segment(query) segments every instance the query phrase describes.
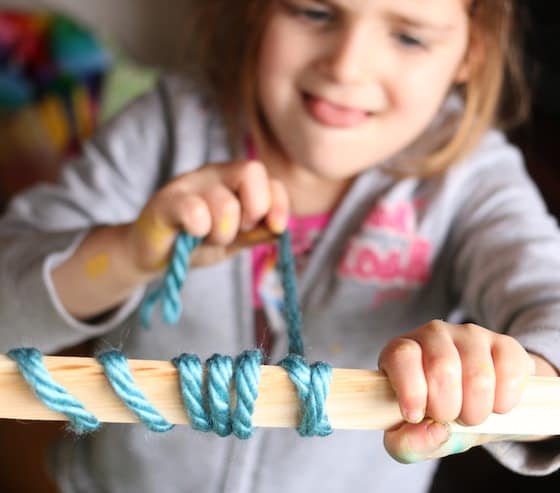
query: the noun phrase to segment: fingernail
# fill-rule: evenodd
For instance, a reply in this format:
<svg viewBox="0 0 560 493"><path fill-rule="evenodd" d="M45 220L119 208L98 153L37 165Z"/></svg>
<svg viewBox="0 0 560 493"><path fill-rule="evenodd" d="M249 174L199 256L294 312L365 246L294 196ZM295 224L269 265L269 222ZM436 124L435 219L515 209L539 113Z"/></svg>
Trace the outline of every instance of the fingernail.
<svg viewBox="0 0 560 493"><path fill-rule="evenodd" d="M435 421L433 421L426 427L431 436L435 444L439 446L449 440L450 435L450 431L448 425L446 424Z"/></svg>
<svg viewBox="0 0 560 493"><path fill-rule="evenodd" d="M279 234L283 232L286 228L286 219L278 215L271 215L268 220L268 225L272 232L276 234Z"/></svg>
<svg viewBox="0 0 560 493"><path fill-rule="evenodd" d="M419 423L423 420L425 415L425 410L416 409L415 410L411 410L406 412L405 415L405 419L409 422L415 424Z"/></svg>

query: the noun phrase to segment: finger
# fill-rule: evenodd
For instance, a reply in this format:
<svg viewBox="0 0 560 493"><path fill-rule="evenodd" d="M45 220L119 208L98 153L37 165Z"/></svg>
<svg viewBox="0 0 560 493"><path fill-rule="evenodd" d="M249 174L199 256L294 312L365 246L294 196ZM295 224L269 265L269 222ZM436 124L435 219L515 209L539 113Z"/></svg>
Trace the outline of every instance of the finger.
<svg viewBox="0 0 560 493"><path fill-rule="evenodd" d="M448 427L444 424L436 422L430 419L427 419L417 424L405 423L396 429L390 431L386 431L384 435L384 445L388 453L396 460L400 462L409 464L432 458L443 445L448 442L450 435Z"/></svg>
<svg viewBox="0 0 560 493"><path fill-rule="evenodd" d="M453 421L458 417L461 410L462 400L461 361L458 351L449 332L449 324L439 321L433 321L408 336L417 341L422 348L424 372L428 387L428 394L426 414L435 420L442 422Z"/></svg>
<svg viewBox="0 0 560 493"><path fill-rule="evenodd" d="M271 192L269 182L268 174L264 165L257 161L238 162L236 165L228 169L223 182L238 195L241 203L241 231L248 231L254 228L260 220L262 220L270 210L271 206Z"/></svg>
<svg viewBox="0 0 560 493"><path fill-rule="evenodd" d="M467 324L460 327L460 334L455 343L460 355L462 370L462 387L463 391L461 412L459 418L462 423L468 426L480 424L490 415L494 407L495 387L496 379L489 338L476 326Z"/></svg>
<svg viewBox="0 0 560 493"><path fill-rule="evenodd" d="M416 341L404 337L395 339L388 344L381 353L379 360L379 368L385 372L396 394L403 418L410 423L419 423L424 417L426 409L428 390L422 363L422 349Z"/></svg>
<svg viewBox="0 0 560 493"><path fill-rule="evenodd" d="M506 413L519 403L523 392L534 365L533 361L522 346L514 339L508 336L500 335L495 341L492 347L492 354L496 375L496 386L493 410L497 413Z"/></svg>
<svg viewBox="0 0 560 493"><path fill-rule="evenodd" d="M160 205L161 215L167 223L179 228L194 236L201 237L205 236L209 233L212 223L212 219L210 211L205 201L198 195L186 193L180 191L177 193L169 194L164 202Z"/></svg>
<svg viewBox="0 0 560 493"><path fill-rule="evenodd" d="M232 242L238 233L240 222L240 212L241 206L237 198L232 191L222 184L216 184L208 189L203 193L203 197L208 206L212 220L212 225L206 240L209 244L220 245L226 245Z"/></svg>
<svg viewBox="0 0 560 493"><path fill-rule="evenodd" d="M271 204L270 209L266 217L266 222L271 231L277 234L281 233L287 228L289 213L289 199L287 191L284 185L279 180L271 179L269 183L270 190Z"/></svg>
<svg viewBox="0 0 560 493"><path fill-rule="evenodd" d="M520 439L515 435L496 435L458 432L450 433L448 426L426 418L422 423L416 424L405 423L396 429L385 432L384 439L384 444L387 451L394 459L402 463L410 464L426 460L434 459L465 452L475 446L494 441L513 440Z"/></svg>

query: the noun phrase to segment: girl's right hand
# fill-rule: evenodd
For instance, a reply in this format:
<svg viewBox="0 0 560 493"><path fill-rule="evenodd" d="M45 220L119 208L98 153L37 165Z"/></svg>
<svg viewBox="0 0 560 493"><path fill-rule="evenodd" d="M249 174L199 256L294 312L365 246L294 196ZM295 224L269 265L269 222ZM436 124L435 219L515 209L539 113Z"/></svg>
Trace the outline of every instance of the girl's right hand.
<svg viewBox="0 0 560 493"><path fill-rule="evenodd" d="M240 240L240 234L249 232L262 222L274 234L281 234L287 226L289 208L287 191L280 181L270 178L264 165L257 161L237 161L226 163L210 164L175 178L154 194L142 211L137 220L126 227L125 242L133 263L139 274L156 275L164 269L170 259L177 234L182 230L205 241L193 252L190 263L193 267L207 265L223 260L237 251L246 243Z"/></svg>

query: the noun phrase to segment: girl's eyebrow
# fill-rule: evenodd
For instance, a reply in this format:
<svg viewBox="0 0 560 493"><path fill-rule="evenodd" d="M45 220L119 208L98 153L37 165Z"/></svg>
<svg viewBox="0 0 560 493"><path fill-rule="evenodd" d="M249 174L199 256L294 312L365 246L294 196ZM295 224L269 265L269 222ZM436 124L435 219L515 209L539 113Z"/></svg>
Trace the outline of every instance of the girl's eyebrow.
<svg viewBox="0 0 560 493"><path fill-rule="evenodd" d="M426 19L424 19L407 14L393 12L389 12L385 14L389 20L412 28L442 32L447 32L453 30L454 26L451 24L440 24L434 23Z"/></svg>

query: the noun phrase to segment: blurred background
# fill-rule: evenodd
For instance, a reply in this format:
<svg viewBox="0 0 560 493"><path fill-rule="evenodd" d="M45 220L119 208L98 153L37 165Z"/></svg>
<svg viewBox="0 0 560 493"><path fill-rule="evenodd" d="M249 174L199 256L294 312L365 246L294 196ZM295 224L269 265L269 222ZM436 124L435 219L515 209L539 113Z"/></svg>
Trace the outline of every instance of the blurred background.
<svg viewBox="0 0 560 493"><path fill-rule="evenodd" d="M4 0L0 0L0 209L13 195L36 181L56 179L64 160L80 151L80 143L133 98L152 87L161 71L177 69L181 61L177 49L181 24L188 14L188 0ZM551 212L560 219L560 171L558 143L560 134L560 64L557 53L556 38L560 31L555 2L540 0L519 0L523 13L519 35L525 39L526 69L533 95L532 114L527 122L510 130L509 136L522 150L526 158L528 170L541 190ZM45 468L45 454L47 443L65 431L59 423L23 423L0 420L0 493L54 492ZM532 488L540 492L557 491L560 484L560 473L543 478L529 478L513 474L493 461L481 448L444 459L435 478L432 493L465 492L527 491ZM72 354L88 353L88 345L72 349Z"/></svg>
<svg viewBox="0 0 560 493"><path fill-rule="evenodd" d="M183 20L187 15L189 0L122 0L0 0L0 9L22 9L34 11L47 11L54 10L67 14L74 19L93 29L100 36L111 36L118 42L119 46L138 61L147 64L161 66L177 66L177 33L180 33Z"/></svg>

